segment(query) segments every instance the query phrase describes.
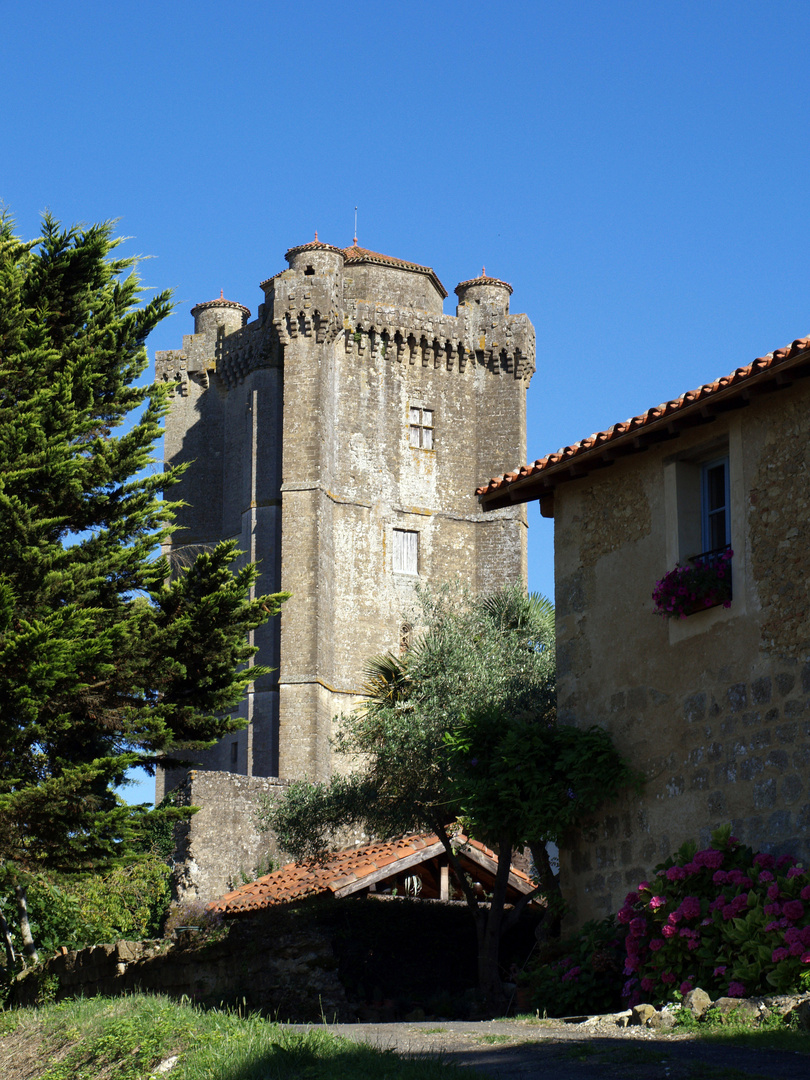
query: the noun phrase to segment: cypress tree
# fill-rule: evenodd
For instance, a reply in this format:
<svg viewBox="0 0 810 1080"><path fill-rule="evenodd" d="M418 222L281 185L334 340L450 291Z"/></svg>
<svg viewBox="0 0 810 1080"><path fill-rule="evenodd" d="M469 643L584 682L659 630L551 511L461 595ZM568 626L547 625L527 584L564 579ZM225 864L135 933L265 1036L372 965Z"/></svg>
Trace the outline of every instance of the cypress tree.
<svg viewBox="0 0 810 1080"><path fill-rule="evenodd" d="M243 724L231 715L250 681L268 670L250 666L249 632L278 611L283 595L254 597L255 567L239 564L234 544L221 544L174 577L157 549L171 531L174 507L161 496L178 478L177 471L148 471L172 388L167 385L141 386L147 336L172 307L168 291L143 302L133 259L119 257L111 222L65 229L46 215L39 241L21 242L6 215L0 218L0 859L5 863L8 883L16 887L39 871L98 871L127 857L138 838L145 810L124 805L114 791L129 769L187 756Z"/></svg>

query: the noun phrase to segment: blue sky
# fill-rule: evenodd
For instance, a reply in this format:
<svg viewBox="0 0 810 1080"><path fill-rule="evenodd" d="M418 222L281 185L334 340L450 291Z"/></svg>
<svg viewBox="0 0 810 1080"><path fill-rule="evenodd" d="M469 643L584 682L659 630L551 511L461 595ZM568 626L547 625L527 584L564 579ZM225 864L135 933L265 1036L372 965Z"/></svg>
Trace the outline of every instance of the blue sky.
<svg viewBox="0 0 810 1080"><path fill-rule="evenodd" d="M176 347L191 328L190 306L224 293L255 311L261 298L258 282L285 267L284 250L313 237L344 247L351 242L356 204L360 245L433 267L449 291L482 269L513 284L512 311L526 311L537 329L537 371L529 392L528 458L534 459L721 375L810 331L806 260L810 94L795 57L810 33L810 3L586 1L557 2L311 2L140 0L139 4L6 0L2 25L0 195L24 236L34 236L45 208L67 223L119 217L128 250L154 257L141 268L146 285L174 288L178 309L149 340L150 351ZM530 588L553 593L551 525L530 508Z"/></svg>

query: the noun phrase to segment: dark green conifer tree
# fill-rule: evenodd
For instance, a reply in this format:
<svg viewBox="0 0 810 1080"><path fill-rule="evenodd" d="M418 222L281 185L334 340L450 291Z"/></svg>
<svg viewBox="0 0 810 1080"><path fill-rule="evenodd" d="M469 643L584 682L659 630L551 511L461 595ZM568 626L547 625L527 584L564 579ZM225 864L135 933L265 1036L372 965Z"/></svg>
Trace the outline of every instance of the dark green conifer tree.
<svg viewBox="0 0 810 1080"><path fill-rule="evenodd" d="M172 504L160 500L178 472L147 472L172 387L138 383L147 363L144 339L171 308L167 291L144 303L132 259L117 257L111 223L65 229L46 215L40 241L20 242L8 217L0 217L0 857L12 885L41 870L100 870L125 858L137 838L144 811L124 805L114 792L131 766L152 769L170 756L185 757L242 724L228 715L263 668L249 667L248 633L277 611L283 596L254 597L255 567L231 568L238 556L232 543L218 546L175 577L156 551L171 529ZM137 410L134 424L123 424Z"/></svg>

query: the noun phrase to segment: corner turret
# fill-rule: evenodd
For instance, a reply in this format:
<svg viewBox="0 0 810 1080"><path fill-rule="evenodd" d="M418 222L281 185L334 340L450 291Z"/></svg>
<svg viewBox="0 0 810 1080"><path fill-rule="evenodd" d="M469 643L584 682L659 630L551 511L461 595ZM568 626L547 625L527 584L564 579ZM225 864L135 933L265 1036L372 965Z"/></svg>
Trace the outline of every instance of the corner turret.
<svg viewBox="0 0 810 1080"><path fill-rule="evenodd" d="M236 302L225 299L222 289L220 298L210 301L198 304L190 310L195 322L194 334L200 334L209 331L217 331L220 326L224 327L225 336L244 327L251 313L248 308Z"/></svg>
<svg viewBox="0 0 810 1080"><path fill-rule="evenodd" d="M291 269L301 272L306 276L313 276L317 274L337 274L342 270L345 259L344 252L340 249L319 241L317 231L314 241L309 243L291 248L286 252L285 257Z"/></svg>
<svg viewBox="0 0 810 1080"><path fill-rule="evenodd" d="M485 268L482 268L481 276L459 283L455 290L458 300L457 315L462 306L475 304L487 307L493 313L498 312L504 315L509 315L509 298L513 290L509 283L486 275Z"/></svg>

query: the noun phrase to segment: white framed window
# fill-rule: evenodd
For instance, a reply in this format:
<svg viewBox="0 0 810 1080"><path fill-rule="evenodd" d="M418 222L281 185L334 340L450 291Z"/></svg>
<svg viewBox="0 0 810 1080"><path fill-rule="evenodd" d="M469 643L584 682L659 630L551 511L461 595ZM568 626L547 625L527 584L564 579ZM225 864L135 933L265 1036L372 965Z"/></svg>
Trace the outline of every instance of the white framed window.
<svg viewBox="0 0 810 1080"><path fill-rule="evenodd" d="M669 644L675 644L699 634L719 622L737 618L746 613L747 597L747 575L744 539L747 527L745 499L740 496L743 489L742 463L744 458L740 417L730 419L727 435L702 443L695 437L693 445L664 460L665 559L660 566L661 573L671 571L676 565L687 566L711 560L734 548L732 567L733 597L730 607L716 606L687 619L667 619Z"/></svg>
<svg viewBox="0 0 810 1080"><path fill-rule="evenodd" d="M392 529L393 543L393 553L392 566L395 573L418 575L418 532L413 530Z"/></svg>
<svg viewBox="0 0 810 1080"><path fill-rule="evenodd" d="M420 406L409 406L409 443L412 448L433 449L434 445L434 426L433 419L434 411Z"/></svg>
<svg viewBox="0 0 810 1080"><path fill-rule="evenodd" d="M702 547L703 552L711 552L726 548L731 543L730 524L729 461L728 455L703 464L701 468L701 513Z"/></svg>

